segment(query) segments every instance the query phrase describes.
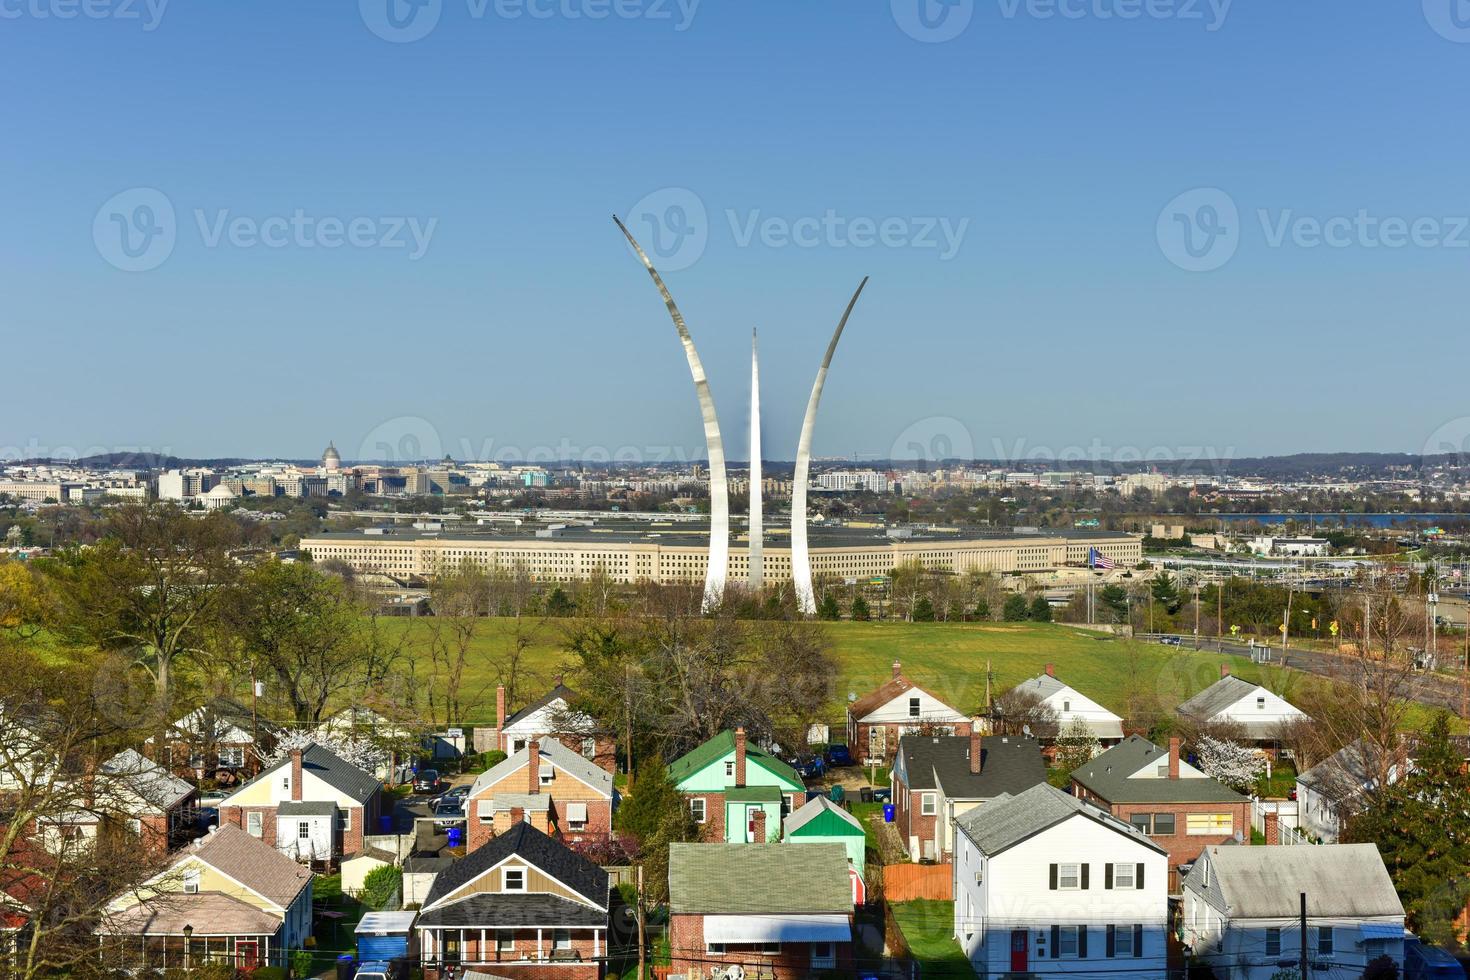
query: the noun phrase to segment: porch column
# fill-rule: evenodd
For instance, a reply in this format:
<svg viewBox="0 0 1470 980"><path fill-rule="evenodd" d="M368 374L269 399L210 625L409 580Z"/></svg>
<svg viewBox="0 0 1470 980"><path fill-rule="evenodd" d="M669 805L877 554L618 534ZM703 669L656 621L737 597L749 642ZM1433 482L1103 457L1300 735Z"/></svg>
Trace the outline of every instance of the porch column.
<svg viewBox="0 0 1470 980"><path fill-rule="evenodd" d="M537 959L544 959L542 928L537 928Z"/></svg>
<svg viewBox="0 0 1470 980"><path fill-rule="evenodd" d="M593 954L595 959L600 958L600 944L601 930L593 928L594 947Z"/></svg>

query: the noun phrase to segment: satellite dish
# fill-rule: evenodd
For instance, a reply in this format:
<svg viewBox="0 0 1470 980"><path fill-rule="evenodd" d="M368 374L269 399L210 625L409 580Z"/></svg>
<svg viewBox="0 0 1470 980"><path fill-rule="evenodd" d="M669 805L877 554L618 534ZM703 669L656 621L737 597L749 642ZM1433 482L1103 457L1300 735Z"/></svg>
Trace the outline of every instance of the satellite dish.
<svg viewBox="0 0 1470 980"><path fill-rule="evenodd" d="M1028 723L1023 726L1023 734L1029 738L1032 734L1032 730Z"/></svg>
<svg viewBox="0 0 1470 980"><path fill-rule="evenodd" d="M857 696L855 692L849 692L846 699L850 702L854 702L857 700Z"/></svg>

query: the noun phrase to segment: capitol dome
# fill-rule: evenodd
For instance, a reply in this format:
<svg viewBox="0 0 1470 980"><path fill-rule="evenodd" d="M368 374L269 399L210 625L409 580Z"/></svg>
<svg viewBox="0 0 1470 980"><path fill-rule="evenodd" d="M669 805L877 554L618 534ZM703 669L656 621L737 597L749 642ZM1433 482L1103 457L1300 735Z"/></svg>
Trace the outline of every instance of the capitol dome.
<svg viewBox="0 0 1470 980"><path fill-rule="evenodd" d="M329 445L323 454L321 464L324 469L330 471L336 471L341 469L341 458L333 443L329 442Z"/></svg>

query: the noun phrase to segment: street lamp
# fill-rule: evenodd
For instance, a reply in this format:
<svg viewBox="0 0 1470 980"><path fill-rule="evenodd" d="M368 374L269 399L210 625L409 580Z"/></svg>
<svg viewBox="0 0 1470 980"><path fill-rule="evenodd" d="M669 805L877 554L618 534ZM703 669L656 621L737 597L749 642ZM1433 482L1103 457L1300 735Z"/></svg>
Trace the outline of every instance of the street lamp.
<svg viewBox="0 0 1470 980"><path fill-rule="evenodd" d="M190 924L186 924L183 928L183 933L185 941L184 948L184 969L187 973L191 968L191 944L194 927Z"/></svg>

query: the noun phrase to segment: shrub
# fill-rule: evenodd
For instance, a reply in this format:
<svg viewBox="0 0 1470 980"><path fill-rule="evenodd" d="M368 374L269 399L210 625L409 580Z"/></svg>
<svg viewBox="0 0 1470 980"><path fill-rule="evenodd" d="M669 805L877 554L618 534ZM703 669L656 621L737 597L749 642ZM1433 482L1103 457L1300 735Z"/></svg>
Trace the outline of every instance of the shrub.
<svg viewBox="0 0 1470 980"><path fill-rule="evenodd" d="M384 911L389 903L399 894L402 882L402 872L399 868L386 865L373 870L366 875L359 899L368 908L375 911Z"/></svg>
<svg viewBox="0 0 1470 980"><path fill-rule="evenodd" d="M314 959L313 953L305 949L299 949L291 952L291 969L294 976L300 978L311 977L314 973L313 967Z"/></svg>
<svg viewBox="0 0 1470 980"><path fill-rule="evenodd" d="M256 968L251 974L252 980L288 980L288 972L285 967L271 966L262 966Z"/></svg>

